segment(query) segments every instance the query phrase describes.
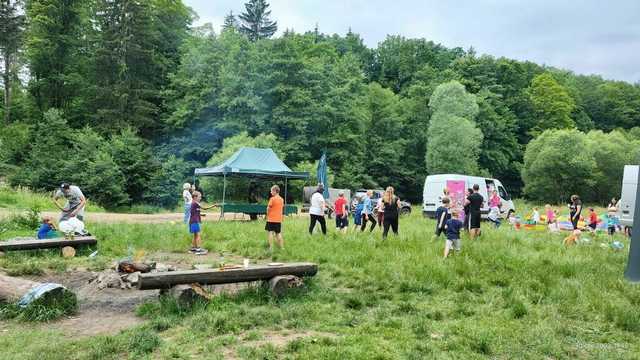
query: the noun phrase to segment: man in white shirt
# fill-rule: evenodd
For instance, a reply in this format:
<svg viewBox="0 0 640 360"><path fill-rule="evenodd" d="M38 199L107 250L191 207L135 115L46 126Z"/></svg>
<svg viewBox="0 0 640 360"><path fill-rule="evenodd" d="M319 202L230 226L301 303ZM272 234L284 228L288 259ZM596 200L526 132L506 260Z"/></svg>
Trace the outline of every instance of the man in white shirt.
<svg viewBox="0 0 640 360"><path fill-rule="evenodd" d="M59 189L54 194L53 201L57 208L62 211L60 221L64 221L74 217L81 221L84 221L84 210L86 203L86 199L78 186L67 184L69 183L63 183ZM61 198L65 198L67 202L63 207L56 201Z"/></svg>
<svg viewBox="0 0 640 360"><path fill-rule="evenodd" d="M310 216L311 222L310 220L309 232L312 236L316 223L319 222L321 227L322 233L326 235L326 223L324 215L326 206L325 200L323 195L324 189L322 184L319 184L317 189L314 193L311 198L311 205L309 209Z"/></svg>

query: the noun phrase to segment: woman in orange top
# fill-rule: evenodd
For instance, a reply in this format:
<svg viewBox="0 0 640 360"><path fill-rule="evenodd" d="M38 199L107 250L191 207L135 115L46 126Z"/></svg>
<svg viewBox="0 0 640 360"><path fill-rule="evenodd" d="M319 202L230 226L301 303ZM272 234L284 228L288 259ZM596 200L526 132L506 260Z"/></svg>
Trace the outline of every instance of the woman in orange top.
<svg viewBox="0 0 640 360"><path fill-rule="evenodd" d="M273 249L273 239L276 238L279 248L284 249L284 243L281 231L281 225L283 220L284 200L279 194L280 190L279 186L275 185L271 187L271 197L267 206L267 221L265 229L268 233L268 240L270 251Z"/></svg>

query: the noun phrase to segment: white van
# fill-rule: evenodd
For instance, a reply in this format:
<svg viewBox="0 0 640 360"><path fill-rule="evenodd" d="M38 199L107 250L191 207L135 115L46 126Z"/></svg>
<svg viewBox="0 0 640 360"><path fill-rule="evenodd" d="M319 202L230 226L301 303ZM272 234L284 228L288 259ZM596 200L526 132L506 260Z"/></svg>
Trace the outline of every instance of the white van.
<svg viewBox="0 0 640 360"><path fill-rule="evenodd" d="M483 217L487 216L489 212L488 200L489 198L489 193L496 189L502 201L501 213L505 215L511 210L516 211L512 200L505 188L499 180L481 177L453 174L439 174L426 176L423 193L423 215L434 218L436 210L441 204L444 189L447 188L450 193L450 197L453 204L462 207L466 198L467 189L473 187L476 183L480 187L479 192L485 200L481 212Z"/></svg>
<svg viewBox="0 0 640 360"><path fill-rule="evenodd" d="M624 169L620 199L618 205L618 214L621 224L629 227L633 226L633 220L635 208L636 193L637 189L639 169L639 165L625 165Z"/></svg>

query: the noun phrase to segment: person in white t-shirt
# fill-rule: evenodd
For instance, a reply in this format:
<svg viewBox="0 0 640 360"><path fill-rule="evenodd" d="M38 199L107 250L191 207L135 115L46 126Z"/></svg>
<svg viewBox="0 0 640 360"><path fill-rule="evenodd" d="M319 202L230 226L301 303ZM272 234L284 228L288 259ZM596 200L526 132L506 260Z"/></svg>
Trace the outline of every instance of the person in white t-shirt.
<svg viewBox="0 0 640 360"><path fill-rule="evenodd" d="M190 217L190 212L192 201L192 195L191 191L192 187L190 183L184 183L183 186L183 194L182 194L184 202L184 223L188 225Z"/></svg>
<svg viewBox="0 0 640 360"><path fill-rule="evenodd" d="M326 223L324 215L326 206L325 200L323 195L324 189L322 185L323 184L319 184L317 190L313 194L311 198L311 205L309 209L310 216L310 220L309 233L312 234L316 224L316 222L319 222L321 227L322 233L326 235Z"/></svg>

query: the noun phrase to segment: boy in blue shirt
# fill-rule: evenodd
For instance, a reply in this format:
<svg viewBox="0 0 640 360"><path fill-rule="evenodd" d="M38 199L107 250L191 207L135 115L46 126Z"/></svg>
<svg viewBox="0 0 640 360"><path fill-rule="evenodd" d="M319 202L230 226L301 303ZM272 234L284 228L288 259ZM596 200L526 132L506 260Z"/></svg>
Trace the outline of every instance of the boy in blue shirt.
<svg viewBox="0 0 640 360"><path fill-rule="evenodd" d="M59 237L59 235L56 230L55 226L52 221L51 217L47 216L42 216L42 223L36 235L37 239L49 239Z"/></svg>
<svg viewBox="0 0 640 360"><path fill-rule="evenodd" d="M454 209L452 212L452 217L445 222L446 242L444 252L444 258L447 258L451 249L453 249L456 251L460 251L461 247L460 235L460 231L463 227L463 223L458 219L458 210Z"/></svg>
<svg viewBox="0 0 640 360"><path fill-rule="evenodd" d="M451 216L449 213L450 199L447 197L442 197L442 205L437 208L435 216L436 220L436 226L435 233L436 237L439 237L441 233L445 230L445 222L451 218Z"/></svg>
<svg viewBox="0 0 640 360"><path fill-rule="evenodd" d="M361 227L362 221L362 213L364 206L364 205L362 201L358 201L357 205L355 207L354 216L354 220L355 230L357 230Z"/></svg>

